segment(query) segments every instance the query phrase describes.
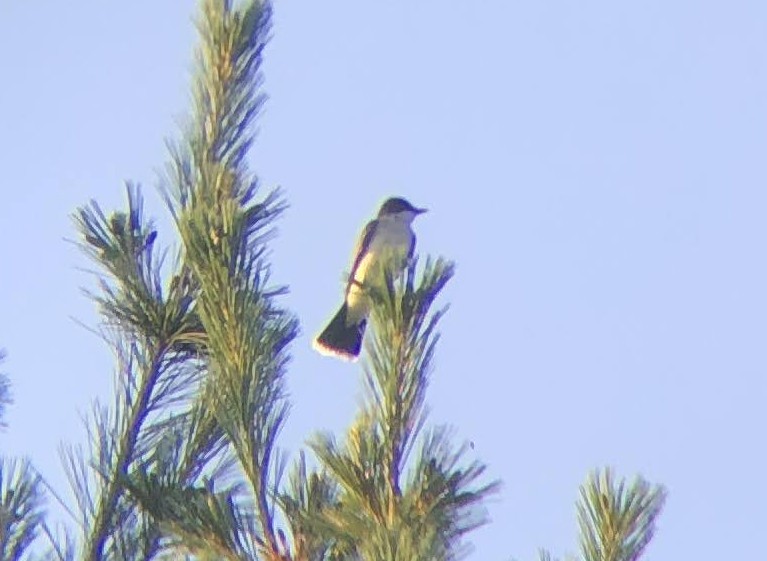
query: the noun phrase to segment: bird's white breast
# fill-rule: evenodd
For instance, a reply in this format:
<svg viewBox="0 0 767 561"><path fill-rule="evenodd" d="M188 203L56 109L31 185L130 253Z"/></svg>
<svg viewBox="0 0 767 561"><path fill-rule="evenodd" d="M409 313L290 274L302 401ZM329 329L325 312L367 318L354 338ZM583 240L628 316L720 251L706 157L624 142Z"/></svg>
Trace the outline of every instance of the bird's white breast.
<svg viewBox="0 0 767 561"><path fill-rule="evenodd" d="M366 280L370 280L370 272L375 270L381 265L381 260L385 259L399 269L404 268L414 235L410 227L410 221L396 218L382 218L367 250L353 274L353 281L349 287L346 300L351 312L356 316L361 318L367 315L369 306L362 287Z"/></svg>
<svg viewBox="0 0 767 561"><path fill-rule="evenodd" d="M370 270L378 264L382 258L393 258L399 268L403 267L412 242L413 234L408 223L393 219L383 219L380 223L365 255L355 271L354 280L363 283Z"/></svg>

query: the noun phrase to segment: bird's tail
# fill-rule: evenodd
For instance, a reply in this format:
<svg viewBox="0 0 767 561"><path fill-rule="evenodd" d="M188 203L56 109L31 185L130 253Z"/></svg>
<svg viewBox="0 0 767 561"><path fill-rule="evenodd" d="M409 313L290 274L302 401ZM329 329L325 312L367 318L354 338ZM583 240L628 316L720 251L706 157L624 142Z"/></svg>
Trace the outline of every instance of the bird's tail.
<svg viewBox="0 0 767 561"><path fill-rule="evenodd" d="M355 323L348 324L348 305L344 303L325 329L314 340L313 346L319 353L352 361L356 359L359 355L367 320L363 319Z"/></svg>

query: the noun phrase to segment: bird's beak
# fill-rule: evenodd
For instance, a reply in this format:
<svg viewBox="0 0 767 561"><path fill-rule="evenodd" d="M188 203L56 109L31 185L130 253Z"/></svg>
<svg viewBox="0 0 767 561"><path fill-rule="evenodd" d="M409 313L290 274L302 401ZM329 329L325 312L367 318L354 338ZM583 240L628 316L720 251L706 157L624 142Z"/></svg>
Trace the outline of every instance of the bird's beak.
<svg viewBox="0 0 767 561"><path fill-rule="evenodd" d="M419 208L417 209L416 210L416 214L419 215L428 212L428 209L424 208Z"/></svg>

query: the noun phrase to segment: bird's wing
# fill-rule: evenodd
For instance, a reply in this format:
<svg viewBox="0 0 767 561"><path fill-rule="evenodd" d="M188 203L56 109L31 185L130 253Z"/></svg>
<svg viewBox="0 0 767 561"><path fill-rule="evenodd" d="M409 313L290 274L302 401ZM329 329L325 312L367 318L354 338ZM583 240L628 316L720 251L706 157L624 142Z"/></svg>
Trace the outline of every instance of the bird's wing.
<svg viewBox="0 0 767 561"><path fill-rule="evenodd" d="M350 270L348 283L347 284L347 292L349 287L354 281L355 274L360 263L367 252L377 229L378 221L374 219L369 222L365 227L358 240L357 245L354 251L354 259Z"/></svg>

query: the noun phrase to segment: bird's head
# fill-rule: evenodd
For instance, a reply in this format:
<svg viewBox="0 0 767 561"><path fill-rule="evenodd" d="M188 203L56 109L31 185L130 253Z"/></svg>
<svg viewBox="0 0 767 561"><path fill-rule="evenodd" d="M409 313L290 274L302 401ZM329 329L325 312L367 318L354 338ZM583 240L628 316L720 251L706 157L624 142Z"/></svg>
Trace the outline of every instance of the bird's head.
<svg viewBox="0 0 767 561"><path fill-rule="evenodd" d="M400 197L393 197L386 200L381 206L378 213L378 218L389 217L401 217L411 221L420 214L427 212L427 209L415 207L405 199Z"/></svg>

